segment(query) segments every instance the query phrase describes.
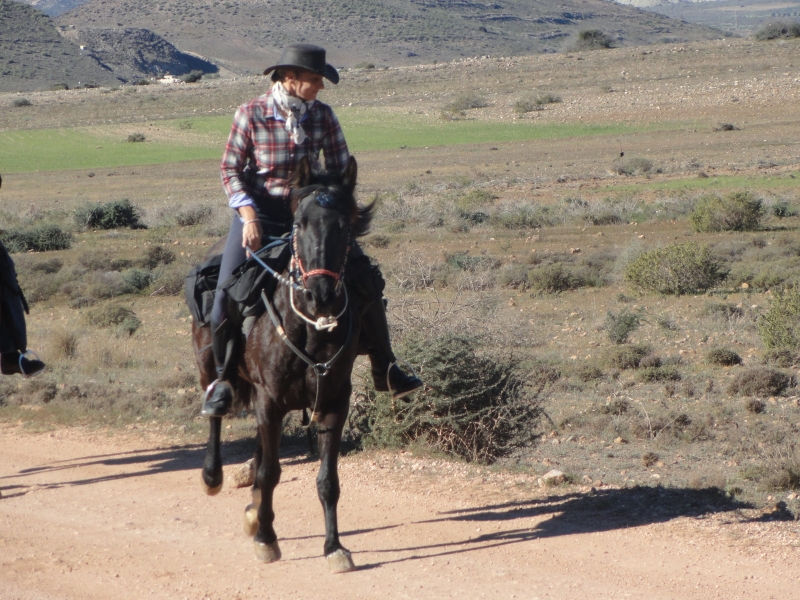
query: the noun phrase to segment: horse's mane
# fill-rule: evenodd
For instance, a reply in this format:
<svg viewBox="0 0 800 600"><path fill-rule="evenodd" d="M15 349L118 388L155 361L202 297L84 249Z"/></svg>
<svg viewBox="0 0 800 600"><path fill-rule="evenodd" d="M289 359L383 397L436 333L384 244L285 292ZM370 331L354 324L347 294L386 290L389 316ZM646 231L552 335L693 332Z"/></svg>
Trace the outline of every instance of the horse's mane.
<svg viewBox="0 0 800 600"><path fill-rule="evenodd" d="M361 237L369 233L371 222L378 204L374 201L367 205L360 205L351 191L341 184L340 179L327 173L321 173L314 176L315 183L292 191L291 196L291 210L294 215L301 201L315 192L325 189L331 192L342 212L350 216L352 229L354 237Z"/></svg>

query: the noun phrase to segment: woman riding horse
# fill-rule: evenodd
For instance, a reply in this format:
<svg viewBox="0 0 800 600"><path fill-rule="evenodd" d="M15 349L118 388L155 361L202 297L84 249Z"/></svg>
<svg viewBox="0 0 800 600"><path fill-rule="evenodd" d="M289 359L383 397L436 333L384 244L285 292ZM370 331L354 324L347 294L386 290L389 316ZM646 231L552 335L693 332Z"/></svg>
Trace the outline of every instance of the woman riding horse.
<svg viewBox="0 0 800 600"><path fill-rule="evenodd" d="M237 327L227 316L227 293L223 285L237 267L245 261L248 247L254 251L262 247L262 236L279 236L288 232L293 224L289 203L290 181L301 159L306 156L314 170L319 170L319 152L324 152L326 170L343 173L350 157L339 123L330 106L316 100L318 92L324 88L324 78L335 84L340 80L337 70L326 62L325 49L309 44L296 44L285 48L278 64L265 69L264 75L272 73L273 87L265 94L239 107L235 114L221 166L222 183L231 208L236 211L224 250L211 318L212 346L218 376L207 396L202 413L209 416L223 416L230 410L233 394L232 381L237 371ZM354 240L347 264L347 281L361 320L361 347L370 357L374 384L377 391L391 391L395 398L403 397L422 387L422 380L406 374L397 366L390 342L382 293L385 283L378 268L374 267Z"/></svg>

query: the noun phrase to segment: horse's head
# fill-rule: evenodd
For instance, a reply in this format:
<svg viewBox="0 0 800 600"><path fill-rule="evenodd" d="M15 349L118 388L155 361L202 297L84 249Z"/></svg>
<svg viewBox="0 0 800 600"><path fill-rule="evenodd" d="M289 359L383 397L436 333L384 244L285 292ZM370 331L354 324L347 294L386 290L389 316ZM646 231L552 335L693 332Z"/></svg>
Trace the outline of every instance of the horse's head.
<svg viewBox="0 0 800 600"><path fill-rule="evenodd" d="M300 161L293 183L292 210L294 215L293 244L293 268L303 288L308 311L316 318L330 316L337 298L341 292L348 253L356 237L363 235L368 231L373 205L359 208L354 195L357 173L357 164L355 158L351 157L342 173L313 173L306 158Z"/></svg>

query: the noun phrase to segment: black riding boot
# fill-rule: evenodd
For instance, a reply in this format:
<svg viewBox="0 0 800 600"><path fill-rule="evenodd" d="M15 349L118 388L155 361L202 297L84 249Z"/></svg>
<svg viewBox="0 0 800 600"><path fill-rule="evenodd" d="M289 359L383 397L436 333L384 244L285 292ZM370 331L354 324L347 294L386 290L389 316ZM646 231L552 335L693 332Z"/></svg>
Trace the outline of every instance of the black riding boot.
<svg viewBox="0 0 800 600"><path fill-rule="evenodd" d="M347 268L353 282L349 289L352 289L356 307L361 319L361 346L364 352L369 355L373 380L376 391L383 392L391 391L393 398L401 398L423 387L423 382L415 376L404 373L397 364L395 355L392 350L385 310L385 302L382 295L385 283L378 267L369 264L369 259L365 256L353 259Z"/></svg>
<svg viewBox="0 0 800 600"><path fill-rule="evenodd" d="M216 324L212 321L210 325L212 333L212 349L216 366L217 378L209 387L201 414L210 417L223 417L230 411L233 399L233 387L230 382L235 374L236 365L234 364L235 344L235 337L238 333L238 328L232 325L229 319L225 319L222 323Z"/></svg>

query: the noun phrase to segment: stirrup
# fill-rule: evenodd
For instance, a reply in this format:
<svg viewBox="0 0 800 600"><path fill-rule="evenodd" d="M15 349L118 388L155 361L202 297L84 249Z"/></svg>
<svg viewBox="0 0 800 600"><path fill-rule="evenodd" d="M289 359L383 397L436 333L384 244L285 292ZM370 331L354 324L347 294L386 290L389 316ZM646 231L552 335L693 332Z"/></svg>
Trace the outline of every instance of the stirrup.
<svg viewBox="0 0 800 600"><path fill-rule="evenodd" d="M400 399L416 391L425 385L422 382L418 377L412 365L404 360L395 360L395 362L390 363L387 368L386 379L386 385L393 399ZM392 387L389 374L393 366L397 366L403 375L408 376L400 368L399 363L401 363L410 370L414 378L420 381L420 385L404 392L396 393Z"/></svg>
<svg viewBox="0 0 800 600"><path fill-rule="evenodd" d="M45 366L42 362L38 355L32 350L29 349L19 354L18 361L20 372L24 377L31 377L36 375L40 373L44 370ZM42 365L41 368L30 373L26 373L23 366L23 360L27 360L29 362L33 362L26 355L33 355L36 361Z"/></svg>
<svg viewBox="0 0 800 600"><path fill-rule="evenodd" d="M213 418L221 418L229 413L233 400L233 389L229 382L221 379L215 379L208 387L204 396L203 407L201 410L201 415ZM230 389L231 397L226 401L222 407L209 407L209 403L214 393L217 386L222 383L226 384ZM216 401L220 402L221 398Z"/></svg>

